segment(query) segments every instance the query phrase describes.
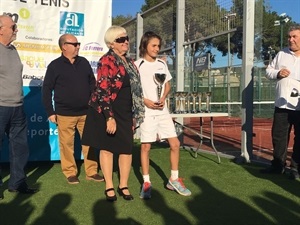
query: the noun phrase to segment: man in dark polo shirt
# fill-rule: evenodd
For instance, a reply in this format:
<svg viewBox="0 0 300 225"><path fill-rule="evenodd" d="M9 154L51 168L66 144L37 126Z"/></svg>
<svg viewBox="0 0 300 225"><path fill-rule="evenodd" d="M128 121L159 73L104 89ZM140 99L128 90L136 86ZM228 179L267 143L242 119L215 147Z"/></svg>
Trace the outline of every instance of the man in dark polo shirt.
<svg viewBox="0 0 300 225"><path fill-rule="evenodd" d="M43 103L47 113L49 121L57 124L59 140L61 165L62 171L66 178L69 184L78 184L79 180L77 176L78 171L74 155L74 139L77 128L81 138L85 122L89 98L92 91L95 85L95 78L91 67L87 59L78 55L80 44L75 36L68 34L64 34L59 39L59 46L62 52L62 55L50 63L47 69L43 85ZM105 179L98 174L98 164L94 152L89 150L89 146L82 146L82 151L84 158L84 163L86 175L86 179L100 182ZM52 98L55 100L53 105Z"/></svg>

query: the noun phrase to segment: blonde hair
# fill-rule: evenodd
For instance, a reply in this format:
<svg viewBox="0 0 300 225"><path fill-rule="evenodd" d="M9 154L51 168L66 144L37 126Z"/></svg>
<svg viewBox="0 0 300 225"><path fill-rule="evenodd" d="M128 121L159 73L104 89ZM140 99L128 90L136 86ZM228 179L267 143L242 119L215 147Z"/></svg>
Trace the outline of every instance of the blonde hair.
<svg viewBox="0 0 300 225"><path fill-rule="evenodd" d="M114 25L110 27L109 27L105 33L104 38L104 40L108 48L111 48L111 45L119 35L124 34L128 35L127 34L127 33L126 29L120 26L116 26Z"/></svg>

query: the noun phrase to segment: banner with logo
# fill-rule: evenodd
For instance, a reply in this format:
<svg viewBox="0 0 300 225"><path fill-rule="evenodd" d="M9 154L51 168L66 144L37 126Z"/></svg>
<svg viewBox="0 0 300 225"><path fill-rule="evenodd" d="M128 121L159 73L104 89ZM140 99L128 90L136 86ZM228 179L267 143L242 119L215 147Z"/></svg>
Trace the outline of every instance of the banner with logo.
<svg viewBox="0 0 300 225"><path fill-rule="evenodd" d="M206 55L200 55L202 56L195 57L194 62L194 71L201 72L203 70L209 69L208 68L208 54L204 54Z"/></svg>
<svg viewBox="0 0 300 225"><path fill-rule="evenodd" d="M13 42L17 49L24 67L23 72L23 77L25 101L25 109L28 120L28 138L30 150L30 160L60 160L59 154L58 133L56 125L49 123L41 101L41 89L47 66L50 62L61 55L61 52L58 45L58 40L61 35L67 33L75 35L81 44L79 55L86 57L89 61L93 70L96 74L97 63L100 57L108 50L104 41L104 33L111 24L112 8L112 0L1 0L0 7L0 14L6 14L12 17L16 23L18 31L17 36L17 40ZM3 148L1 161L8 161L8 149L6 141ZM80 158L80 143L77 141L75 154Z"/></svg>

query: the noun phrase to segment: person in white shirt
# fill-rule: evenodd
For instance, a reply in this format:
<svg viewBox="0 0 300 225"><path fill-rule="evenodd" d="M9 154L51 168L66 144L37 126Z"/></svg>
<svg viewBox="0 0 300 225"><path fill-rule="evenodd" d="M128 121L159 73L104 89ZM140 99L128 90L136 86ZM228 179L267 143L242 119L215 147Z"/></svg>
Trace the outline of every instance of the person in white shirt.
<svg viewBox="0 0 300 225"><path fill-rule="evenodd" d="M140 57L135 63L138 68L140 73L145 105L145 117L143 123L140 124L141 140L141 162L143 178L144 182L141 189L140 198L147 199L151 198L151 191L152 187L149 174L149 154L151 147L151 143L157 141L157 136L161 139L167 139L170 147L171 176L166 187L171 190L174 190L183 196L187 196L191 195L191 191L185 187L179 175L178 169L179 165L179 159L180 143L177 137L173 121L166 106L165 101L168 94L171 89L170 82L172 78L165 61L158 58L158 54L161 46L161 37L153 32L149 31L142 36L139 48L140 52ZM160 98L158 98L157 89L157 84L154 80L154 73L165 74L165 79L162 85L162 89Z"/></svg>
<svg viewBox="0 0 300 225"><path fill-rule="evenodd" d="M294 128L294 142L291 163L291 170L290 177L293 179L299 179L300 148L300 103L299 99L300 85L300 25L290 27L288 34L288 41L289 47L282 49L268 66L266 72L266 78L273 80L277 80L276 85L275 106L272 129L273 154L273 158L271 166L260 171L263 173L268 173L283 174L285 170L287 155L287 150L291 129Z"/></svg>

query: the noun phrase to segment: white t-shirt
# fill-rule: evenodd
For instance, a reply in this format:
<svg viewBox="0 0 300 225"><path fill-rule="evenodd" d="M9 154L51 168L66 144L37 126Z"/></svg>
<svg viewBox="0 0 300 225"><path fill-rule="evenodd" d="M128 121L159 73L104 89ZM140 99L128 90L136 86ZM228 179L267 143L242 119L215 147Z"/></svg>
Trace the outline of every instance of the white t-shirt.
<svg viewBox="0 0 300 225"><path fill-rule="evenodd" d="M155 102L158 100L157 93L157 85L154 80L154 74L157 73L162 73L166 74L166 78L162 86L162 89L161 96L163 95L165 87L165 83L171 80L173 78L172 77L165 62L161 59L157 59L153 62L146 61L145 59L141 58L134 62L135 63L139 71L141 77L141 81L142 85L144 98L148 99ZM145 107L145 116L151 116L167 114L169 113L166 104L162 110L158 110L150 109L147 107Z"/></svg>

